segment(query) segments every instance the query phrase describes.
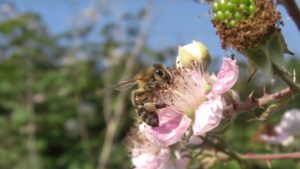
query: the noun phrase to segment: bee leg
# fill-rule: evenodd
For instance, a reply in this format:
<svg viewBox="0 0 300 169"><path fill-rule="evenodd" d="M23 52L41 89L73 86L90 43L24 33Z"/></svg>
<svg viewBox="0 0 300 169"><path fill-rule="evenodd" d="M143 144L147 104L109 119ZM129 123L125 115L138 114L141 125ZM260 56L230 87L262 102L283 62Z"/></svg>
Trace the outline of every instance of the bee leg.
<svg viewBox="0 0 300 169"><path fill-rule="evenodd" d="M131 97L132 104L136 107L137 106L143 104L143 102L148 96L147 91L143 89L137 89L133 91Z"/></svg>
<svg viewBox="0 0 300 169"><path fill-rule="evenodd" d="M168 104L162 103L155 103L156 109L158 109L165 108L167 105Z"/></svg>
<svg viewBox="0 0 300 169"><path fill-rule="evenodd" d="M146 111L151 112L155 112L156 108L156 103L152 102L146 102L148 103L144 103L143 107Z"/></svg>
<svg viewBox="0 0 300 169"><path fill-rule="evenodd" d="M155 83L150 82L148 83L147 84L145 87L146 90L152 91L155 87Z"/></svg>
<svg viewBox="0 0 300 169"><path fill-rule="evenodd" d="M153 112L157 109L165 108L167 105L168 104L162 103L148 102L146 104L145 102L143 106L144 108L144 109L150 112Z"/></svg>

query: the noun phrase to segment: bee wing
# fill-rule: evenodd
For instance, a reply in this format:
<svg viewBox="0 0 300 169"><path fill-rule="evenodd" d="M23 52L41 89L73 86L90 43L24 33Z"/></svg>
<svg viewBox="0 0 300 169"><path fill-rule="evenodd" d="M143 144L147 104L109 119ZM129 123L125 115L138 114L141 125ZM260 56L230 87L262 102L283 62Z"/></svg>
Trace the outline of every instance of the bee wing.
<svg viewBox="0 0 300 169"><path fill-rule="evenodd" d="M122 81L117 84L110 86L101 90L99 94L101 95L111 91L113 90L124 91L129 89L133 87L133 86L137 84L137 81L140 79L132 79L130 80L126 80Z"/></svg>
<svg viewBox="0 0 300 169"><path fill-rule="evenodd" d="M128 80L122 81L115 85L114 88L116 90L122 91L127 90L131 88L135 85L137 84L138 79L131 79L133 80Z"/></svg>

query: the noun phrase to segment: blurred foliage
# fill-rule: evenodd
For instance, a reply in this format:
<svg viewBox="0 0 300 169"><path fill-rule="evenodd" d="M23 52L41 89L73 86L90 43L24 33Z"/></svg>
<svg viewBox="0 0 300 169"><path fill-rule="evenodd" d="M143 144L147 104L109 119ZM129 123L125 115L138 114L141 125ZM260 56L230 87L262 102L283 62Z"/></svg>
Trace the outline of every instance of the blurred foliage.
<svg viewBox="0 0 300 169"><path fill-rule="evenodd" d="M108 95L98 95L102 89L116 83L121 80L125 62L129 57L140 28L139 22L145 14L144 10L136 14L127 14L122 18L125 23L126 41L117 40L115 33L119 31L119 23L108 23L99 31L102 41L89 41L84 38L91 35L93 30L90 25L79 30L69 31L57 36L49 34L46 27L41 19L37 14L29 13L24 13L11 18L7 18L0 22L0 164L0 168L7 169L32 169L30 150L35 150L37 161L37 168L50 169L93 169L97 166L99 155L102 149L107 124L112 114L103 113L114 111L105 109L105 100L111 99L111 106L116 105L117 92L113 92ZM252 138L261 122L246 122L242 117L250 115L245 113L240 115L233 126L224 134L228 142L232 143L231 146L239 152L244 153L253 151L265 153L270 151L268 146L255 143ZM114 141L107 168L130 168L130 159L123 145L122 141L133 122L134 111L130 102L130 96L128 95L121 121L118 127L118 131ZM166 49L162 51L155 51L146 45L142 50L135 64L134 72L137 72L150 63L157 62L169 62L174 59L176 49ZM263 91L262 83L258 77L247 85L242 75L235 87L244 100L255 89L254 96L261 96ZM284 167L295 168L297 164L294 160L273 161L273 168L280 168ZM291 60L288 67L296 70L296 74L300 77L300 60ZM294 97L285 108L300 107L299 97ZM267 168L263 162L256 162L251 164L257 168ZM270 92L278 90L277 86L270 84L265 87ZM240 168L235 162L229 162L225 168ZM278 121L281 113L277 113L270 121ZM34 138L34 148L30 147L30 137ZM245 74L245 65L241 64L241 74ZM223 164L218 164L215 168L224 168ZM79 40L80 44L73 44L75 40ZM260 110L256 110L258 115Z"/></svg>
<svg viewBox="0 0 300 169"><path fill-rule="evenodd" d="M127 14L123 17L126 33L125 41L121 41L116 34L120 28L120 23L109 22L99 30L101 41L90 41L87 37L95 34L93 25L84 26L55 36L50 34L40 17L34 13L23 13L7 18L1 18L0 27L0 138L0 168L15 169L41 168L46 169L92 169L96 168L106 132L106 126L112 114L104 114L105 99L111 99L111 106L116 105L117 92L112 91L109 96L100 94L103 89L119 82L124 70L124 63L129 57L141 26L139 22L145 14L143 10L136 14ZM122 141L133 122L133 112L129 94L126 98L124 119L120 122L111 153L107 168L130 168L130 161ZM156 55L161 62L167 55L174 54L174 50L154 51L145 45L140 53L134 69L135 73L148 64L146 60L155 61ZM35 143L34 148L30 147L31 142ZM36 161L32 161L31 157L35 155Z"/></svg>

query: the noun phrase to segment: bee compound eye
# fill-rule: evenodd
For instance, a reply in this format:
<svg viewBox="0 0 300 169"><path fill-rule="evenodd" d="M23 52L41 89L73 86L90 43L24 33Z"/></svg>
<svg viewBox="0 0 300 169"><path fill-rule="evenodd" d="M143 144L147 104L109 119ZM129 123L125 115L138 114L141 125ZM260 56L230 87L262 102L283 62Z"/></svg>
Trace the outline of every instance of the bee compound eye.
<svg viewBox="0 0 300 169"><path fill-rule="evenodd" d="M233 60L235 60L235 55L233 53L231 56L232 61Z"/></svg>
<svg viewBox="0 0 300 169"><path fill-rule="evenodd" d="M158 69L157 68L156 73L157 75L161 77L165 74L160 70Z"/></svg>

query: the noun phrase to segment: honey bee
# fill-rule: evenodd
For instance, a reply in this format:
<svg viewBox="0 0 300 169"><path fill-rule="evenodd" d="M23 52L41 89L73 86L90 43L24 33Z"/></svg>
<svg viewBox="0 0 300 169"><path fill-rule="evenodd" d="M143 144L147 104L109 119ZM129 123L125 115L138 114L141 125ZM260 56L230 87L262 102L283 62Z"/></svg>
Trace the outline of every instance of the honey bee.
<svg viewBox="0 0 300 169"><path fill-rule="evenodd" d="M159 124L159 118L156 111L167 106L165 103L162 103L155 100L154 99L153 91L158 88L164 83L170 84L172 79L170 72L163 64L154 64L145 71L137 75L136 78L126 81L122 81L118 84L112 87L113 89L121 90L128 89L137 84L138 88L132 91L131 98L132 103L135 109L140 120L144 122L148 125L156 128Z"/></svg>

